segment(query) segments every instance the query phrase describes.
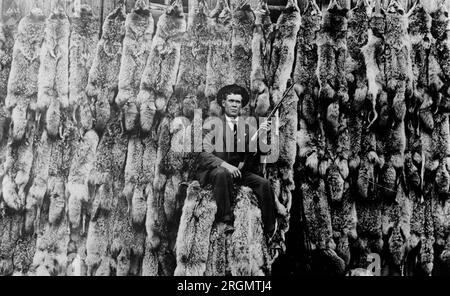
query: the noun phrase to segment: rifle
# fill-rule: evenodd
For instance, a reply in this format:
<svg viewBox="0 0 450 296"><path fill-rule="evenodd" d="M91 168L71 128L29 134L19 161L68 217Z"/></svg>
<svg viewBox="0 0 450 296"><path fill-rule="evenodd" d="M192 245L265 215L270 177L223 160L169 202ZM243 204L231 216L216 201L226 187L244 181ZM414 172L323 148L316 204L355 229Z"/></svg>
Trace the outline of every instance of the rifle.
<svg viewBox="0 0 450 296"><path fill-rule="evenodd" d="M295 85L295 83L291 83L291 85L287 88L282 97L277 103L267 117L267 119L263 122L266 123L276 114L289 93L293 88ZM238 169L240 170L246 166L248 161L248 155L246 155L244 161L239 164ZM261 128L259 127L250 140L250 142L255 141L259 135ZM256 152L253 154L255 155L258 153Z"/></svg>

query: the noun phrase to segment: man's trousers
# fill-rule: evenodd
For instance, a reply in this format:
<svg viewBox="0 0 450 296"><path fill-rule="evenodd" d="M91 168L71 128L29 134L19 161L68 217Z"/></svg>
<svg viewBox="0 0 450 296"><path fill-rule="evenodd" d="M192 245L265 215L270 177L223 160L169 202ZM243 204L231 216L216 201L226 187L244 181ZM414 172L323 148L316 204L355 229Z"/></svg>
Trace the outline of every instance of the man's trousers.
<svg viewBox="0 0 450 296"><path fill-rule="evenodd" d="M260 176L250 172L245 171L241 171L242 177L240 180L236 180L237 184L250 187L258 198L258 203L261 210L264 227L266 233L272 233L275 226L275 204L273 191L268 180ZM232 219L232 212L231 207L233 195L233 178L229 171L222 167L217 167L209 172L208 177L208 183L212 184L213 188L213 194L217 204L217 209L216 220L224 222L230 222Z"/></svg>

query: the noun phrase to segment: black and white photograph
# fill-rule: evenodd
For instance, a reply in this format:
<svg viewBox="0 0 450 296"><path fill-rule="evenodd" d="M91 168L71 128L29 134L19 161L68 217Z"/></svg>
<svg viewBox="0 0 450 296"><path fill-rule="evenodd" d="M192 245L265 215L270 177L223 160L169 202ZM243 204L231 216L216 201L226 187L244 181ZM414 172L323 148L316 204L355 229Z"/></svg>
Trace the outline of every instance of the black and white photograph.
<svg viewBox="0 0 450 296"><path fill-rule="evenodd" d="M179 295L219 294L223 292L271 294L282 284L271 279L288 279L293 283L309 277L439 277L450 275L450 0L0 0L0 276L117 276L170 277L166 287Z"/></svg>

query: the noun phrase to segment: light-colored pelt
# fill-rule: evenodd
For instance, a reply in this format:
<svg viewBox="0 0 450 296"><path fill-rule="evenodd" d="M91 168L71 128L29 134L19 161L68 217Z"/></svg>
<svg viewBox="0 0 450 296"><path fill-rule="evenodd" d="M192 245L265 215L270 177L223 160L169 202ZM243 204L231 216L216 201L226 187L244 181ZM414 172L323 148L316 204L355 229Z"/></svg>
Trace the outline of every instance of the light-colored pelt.
<svg viewBox="0 0 450 296"><path fill-rule="evenodd" d="M17 145L9 143L7 150L6 159L4 165L5 174L3 178L2 185L3 200L8 207L17 211L21 210L25 207L26 199L26 187L30 179L30 175L33 162L33 147L34 131L31 132L32 138L28 143L20 143Z"/></svg>
<svg viewBox="0 0 450 296"><path fill-rule="evenodd" d="M204 94L197 96L198 91L203 92L206 84L207 72L207 66L210 32L208 28L208 10L204 1L191 1L187 25L187 30L181 44L181 53L179 66L174 93L168 105L168 113L175 116L182 114L182 105L187 96L194 96L197 105L206 113L209 109L209 105Z"/></svg>
<svg viewBox="0 0 450 296"><path fill-rule="evenodd" d="M158 21L156 33L153 39L150 53L141 80L140 90L137 99L140 109L140 123L142 131L146 132L150 132L154 124L153 120L156 112L164 112L166 108L167 103L173 92L173 88L175 84L180 61L181 43L182 38L186 30L186 24L185 17L182 11L182 4L177 0L176 3L168 8L161 16Z"/></svg>
<svg viewBox="0 0 450 296"><path fill-rule="evenodd" d="M91 108L94 112L93 116L95 121L94 125L96 129L102 131L105 127L111 115L110 105L114 102L115 95L117 91L123 40L125 33L125 10L123 5L119 5L116 9L111 12L105 19L102 30L102 36L98 44L91 69L89 73L88 84L86 88L86 92L90 103Z"/></svg>
<svg viewBox="0 0 450 296"><path fill-rule="evenodd" d="M206 267L205 276L225 276L227 268L227 258L226 260L227 253L226 236L224 232L224 227L219 227L218 224L214 224L211 233L210 238L208 258L206 263Z"/></svg>
<svg viewBox="0 0 450 296"><path fill-rule="evenodd" d="M95 275L101 264L105 259L105 258L109 258L108 247L110 244L110 239L111 227L110 222L108 216L100 216L99 218L90 222L88 232L86 244L87 258L86 256L87 271L87 275L91 276Z"/></svg>
<svg viewBox="0 0 450 296"><path fill-rule="evenodd" d="M145 1L140 0L136 2L134 9L127 17L125 24L125 36L119 76L119 90L115 101L117 105L123 109L125 117L125 127L127 131L132 131L136 129L138 124L138 115L139 105L136 99L139 89L141 77L149 55L151 48L154 29L154 22L152 14Z"/></svg>
<svg viewBox="0 0 450 296"><path fill-rule="evenodd" d="M214 100L219 89L224 86L232 83L232 79L230 70L231 64L231 46L232 18L231 11L226 0L218 0L216 6L210 13L208 23L208 28L211 33L211 37L207 61L206 80L205 94L210 102ZM211 113L217 116L221 114L221 109L218 108L215 113Z"/></svg>
<svg viewBox="0 0 450 296"><path fill-rule="evenodd" d="M69 230L67 220L63 219L59 225L53 225L47 224L42 233L38 235L36 246L36 253L34 254L33 263L31 267L31 274L38 276L59 276L66 275L67 259L67 248L69 241Z"/></svg>
<svg viewBox="0 0 450 296"><path fill-rule="evenodd" d="M235 230L231 236L231 255L229 258L229 262L231 269L232 276L264 276L267 265L267 260L268 256L261 217L261 212L258 207L256 198L250 188L246 187L241 187L236 197L236 204L234 208L234 226Z"/></svg>
<svg viewBox="0 0 450 296"><path fill-rule="evenodd" d="M79 10L74 15L71 19L71 29L69 55L70 62L69 67L69 106L73 113L73 117L77 119L83 129L88 130L92 128L93 120L85 90L88 83L89 72L92 65L97 46L99 35L98 17L93 14L92 9L89 5L82 5Z"/></svg>
<svg viewBox="0 0 450 296"><path fill-rule="evenodd" d="M232 10L232 28L231 51L231 67L230 69L233 82L250 90L251 85L250 80L250 75L252 67L251 63L252 59L252 36L255 19L254 14L249 6L238 7L237 5L239 1L231 1L231 7L237 6Z"/></svg>
<svg viewBox="0 0 450 296"><path fill-rule="evenodd" d="M44 114L50 107L66 110L69 106L69 100L68 96L69 90L69 75L68 71L69 65L69 49L70 23L65 11L62 7L57 7L46 20L45 34L40 55L40 65L38 77L38 84L37 109L38 116ZM47 132L50 137L54 137L58 135L61 122L60 114L56 111L50 112L47 113ZM57 106L54 106L54 101L58 101ZM56 113L56 116L51 116Z"/></svg>
<svg viewBox="0 0 450 296"><path fill-rule="evenodd" d="M82 205L89 202L89 194L88 181L89 175L94 165L96 157L96 151L99 140L97 133L93 130L89 130L78 143L71 165L66 188L66 195L68 199L68 209L69 221L72 228L78 228L83 214L82 211Z"/></svg>
<svg viewBox="0 0 450 296"><path fill-rule="evenodd" d="M37 80L40 63L40 54L41 44L44 37L45 19L43 12L39 9L34 9L20 21L17 35L13 51L13 58L11 66L11 71L9 76L7 96L5 100L5 106L10 113L19 101L25 101L29 104L35 104L38 90Z"/></svg>
<svg viewBox="0 0 450 296"><path fill-rule="evenodd" d="M275 104L281 100L286 89L288 80L290 79L296 53L295 46L298 32L300 28L301 21L300 10L295 2L291 0L288 0L286 7L280 16L277 23L276 28L277 33L274 41L272 45L272 52L269 76L270 74L270 84L272 95L272 99Z"/></svg>
<svg viewBox="0 0 450 296"><path fill-rule="evenodd" d="M193 181L189 186L187 190L187 196L185 201L178 231L176 246L177 266L175 271L175 275L180 276L201 276L205 274L210 241L210 236L212 227L217 209L215 201L210 191L202 190L198 181Z"/></svg>

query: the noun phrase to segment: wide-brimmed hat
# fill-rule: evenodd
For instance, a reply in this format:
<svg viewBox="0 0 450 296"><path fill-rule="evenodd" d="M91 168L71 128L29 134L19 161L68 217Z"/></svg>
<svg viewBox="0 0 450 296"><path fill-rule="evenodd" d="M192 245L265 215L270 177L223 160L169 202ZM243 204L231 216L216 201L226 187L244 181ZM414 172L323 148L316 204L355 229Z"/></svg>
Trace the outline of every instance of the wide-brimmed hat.
<svg viewBox="0 0 450 296"><path fill-rule="evenodd" d="M222 108L222 101L226 99L226 97L230 94L237 94L242 96L242 107L244 107L248 104L249 100L249 94L245 87L235 84L231 84L233 85L228 85L223 87L218 91L217 96L217 102Z"/></svg>

